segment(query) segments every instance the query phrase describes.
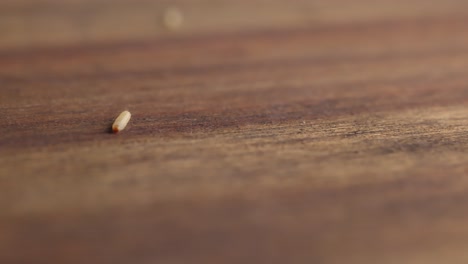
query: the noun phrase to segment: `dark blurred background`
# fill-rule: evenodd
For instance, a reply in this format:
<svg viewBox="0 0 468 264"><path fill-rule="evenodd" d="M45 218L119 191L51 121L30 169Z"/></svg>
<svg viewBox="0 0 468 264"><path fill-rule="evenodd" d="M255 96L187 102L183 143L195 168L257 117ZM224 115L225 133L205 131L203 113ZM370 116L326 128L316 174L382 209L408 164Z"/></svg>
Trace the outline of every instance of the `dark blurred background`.
<svg viewBox="0 0 468 264"><path fill-rule="evenodd" d="M392 0L296 0L292 1L280 0L170 0L162 1L138 0L2 0L0 4L0 49L50 45L59 46L98 43L117 41L132 41L158 38L191 36L199 34L208 34L242 32L253 32L265 30L317 28L325 29L333 25L373 23L390 23L396 21L445 17L462 17L468 13L468 2L459 0Z"/></svg>

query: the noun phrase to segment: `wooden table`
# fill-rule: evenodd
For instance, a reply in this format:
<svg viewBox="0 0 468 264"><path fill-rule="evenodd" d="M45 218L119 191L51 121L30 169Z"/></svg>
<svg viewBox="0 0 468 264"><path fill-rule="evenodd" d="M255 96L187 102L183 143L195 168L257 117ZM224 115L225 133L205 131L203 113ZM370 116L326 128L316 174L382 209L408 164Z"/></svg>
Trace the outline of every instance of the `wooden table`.
<svg viewBox="0 0 468 264"><path fill-rule="evenodd" d="M179 0L175 1L87 0L3 0L0 9L0 263L68 263L170 263L326 263L425 263L468 263L468 30L468 1L395 0L239 1ZM126 108L134 114L127 129L117 135L110 133L110 126L117 115ZM162 22L170 7L179 9L185 22L177 29Z"/></svg>

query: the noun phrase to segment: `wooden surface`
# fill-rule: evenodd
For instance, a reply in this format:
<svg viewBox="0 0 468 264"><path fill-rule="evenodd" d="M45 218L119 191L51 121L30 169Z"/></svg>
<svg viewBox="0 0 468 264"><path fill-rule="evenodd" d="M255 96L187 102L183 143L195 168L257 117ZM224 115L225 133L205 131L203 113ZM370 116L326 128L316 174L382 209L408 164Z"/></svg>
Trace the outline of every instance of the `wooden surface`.
<svg viewBox="0 0 468 264"><path fill-rule="evenodd" d="M0 5L0 263L201 263L425 263L468 263L468 226L468 5L466 1L381 0L257 1L177 1L5 0ZM182 27L174 31L164 28L160 19L167 7L178 6L186 18ZM117 135L110 134L110 126L117 115L127 108L133 116L126 130Z"/></svg>

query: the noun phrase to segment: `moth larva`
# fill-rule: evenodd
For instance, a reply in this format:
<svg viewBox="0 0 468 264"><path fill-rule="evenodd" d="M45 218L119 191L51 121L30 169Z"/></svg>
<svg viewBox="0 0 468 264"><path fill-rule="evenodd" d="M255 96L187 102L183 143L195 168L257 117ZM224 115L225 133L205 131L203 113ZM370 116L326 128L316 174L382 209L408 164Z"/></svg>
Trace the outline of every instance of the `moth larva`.
<svg viewBox="0 0 468 264"><path fill-rule="evenodd" d="M114 133L118 133L120 131L124 130L124 129L128 123L131 117L131 113L128 111L123 111L116 119L113 124L112 127L112 129Z"/></svg>

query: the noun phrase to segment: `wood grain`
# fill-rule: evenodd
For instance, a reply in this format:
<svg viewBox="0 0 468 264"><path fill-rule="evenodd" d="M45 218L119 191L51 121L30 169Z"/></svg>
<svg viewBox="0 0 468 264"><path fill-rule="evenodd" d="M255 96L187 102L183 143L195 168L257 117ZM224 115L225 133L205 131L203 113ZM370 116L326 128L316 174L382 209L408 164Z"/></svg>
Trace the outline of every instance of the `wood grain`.
<svg viewBox="0 0 468 264"><path fill-rule="evenodd" d="M0 241L0 263L383 263L467 263L468 238L468 74L468 21L465 1L365 1L243 1L139 1L43 0L39 1L11 0L0 2ZM168 6L179 6L187 18L179 31L167 31L157 22L158 14ZM109 132L116 115L128 108L133 116L127 128L117 135Z"/></svg>

